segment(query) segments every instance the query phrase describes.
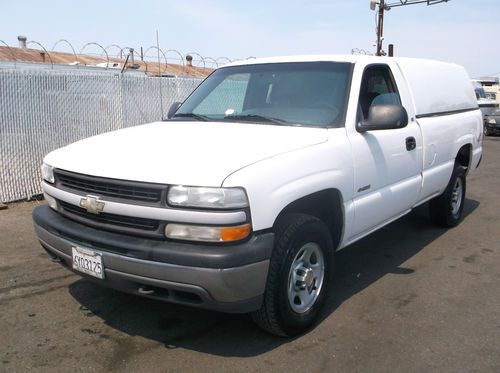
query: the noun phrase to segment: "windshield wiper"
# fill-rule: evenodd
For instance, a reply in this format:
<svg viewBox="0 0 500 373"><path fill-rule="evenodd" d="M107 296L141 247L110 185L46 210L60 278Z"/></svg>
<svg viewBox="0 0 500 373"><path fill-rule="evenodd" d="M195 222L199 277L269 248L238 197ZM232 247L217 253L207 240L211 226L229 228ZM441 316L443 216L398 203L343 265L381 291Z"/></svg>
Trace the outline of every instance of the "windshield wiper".
<svg viewBox="0 0 500 373"><path fill-rule="evenodd" d="M179 114L175 114L172 118L193 118L202 121L206 121L210 120L210 118L206 116L193 113L177 113Z"/></svg>
<svg viewBox="0 0 500 373"><path fill-rule="evenodd" d="M258 121L276 124L281 125L287 125L290 123L289 122L276 118L255 114L242 114L238 115L229 115L224 117L224 119L245 120L254 121Z"/></svg>

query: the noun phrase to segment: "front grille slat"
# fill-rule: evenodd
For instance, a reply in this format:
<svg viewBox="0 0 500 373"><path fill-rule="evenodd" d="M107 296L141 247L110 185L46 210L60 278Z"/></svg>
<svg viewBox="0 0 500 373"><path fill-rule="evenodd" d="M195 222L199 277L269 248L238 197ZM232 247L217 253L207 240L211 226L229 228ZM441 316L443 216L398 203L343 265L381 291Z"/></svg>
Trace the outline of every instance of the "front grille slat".
<svg viewBox="0 0 500 373"><path fill-rule="evenodd" d="M92 214L88 212L84 209L74 205L67 203L63 201L59 201L59 204L63 211L69 215L74 215L83 219L87 220L91 223L101 223L116 226L133 229L151 231L156 231L159 227L159 221L151 219L140 218L111 214L108 213Z"/></svg>
<svg viewBox="0 0 500 373"><path fill-rule="evenodd" d="M161 202L162 193L165 187L160 185L156 186L148 185L143 185L146 183L132 182L85 176L57 170L55 173L58 182L61 187L75 190L83 192L87 194L95 194L113 197L119 199L134 200L140 202L158 203Z"/></svg>
<svg viewBox="0 0 500 373"><path fill-rule="evenodd" d="M159 201L161 192L156 193L152 192L143 192L137 191L131 188L122 188L110 186L95 184L81 183L68 181L61 178L61 182L63 186L80 190L86 192L91 193L91 192L104 194L114 197L130 199L145 200L149 202L154 202Z"/></svg>

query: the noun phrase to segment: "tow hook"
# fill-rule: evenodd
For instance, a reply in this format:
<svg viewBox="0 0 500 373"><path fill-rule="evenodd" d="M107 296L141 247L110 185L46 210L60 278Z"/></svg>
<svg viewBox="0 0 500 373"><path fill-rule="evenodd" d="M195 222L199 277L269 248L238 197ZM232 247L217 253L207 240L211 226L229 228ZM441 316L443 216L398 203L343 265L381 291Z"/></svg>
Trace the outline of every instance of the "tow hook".
<svg viewBox="0 0 500 373"><path fill-rule="evenodd" d="M155 293L155 290L149 287L145 286L142 286L138 288L138 293L139 293L143 295L151 295Z"/></svg>

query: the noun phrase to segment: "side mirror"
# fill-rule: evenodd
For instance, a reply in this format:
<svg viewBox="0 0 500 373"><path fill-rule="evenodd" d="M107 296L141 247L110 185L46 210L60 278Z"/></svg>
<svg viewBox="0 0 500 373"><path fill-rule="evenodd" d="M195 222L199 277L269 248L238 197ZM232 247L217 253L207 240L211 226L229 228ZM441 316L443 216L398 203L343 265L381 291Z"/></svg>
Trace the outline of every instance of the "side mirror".
<svg viewBox="0 0 500 373"><path fill-rule="evenodd" d="M176 112L181 105L183 103L179 102L175 102L170 106L169 110L167 114L167 118L170 119L174 116Z"/></svg>
<svg viewBox="0 0 500 373"><path fill-rule="evenodd" d="M408 124L408 115L406 110L402 105L388 104L384 104L380 105L373 105L369 108L368 119L362 121L356 125L356 130L361 133L374 130L383 130L405 128Z"/></svg>

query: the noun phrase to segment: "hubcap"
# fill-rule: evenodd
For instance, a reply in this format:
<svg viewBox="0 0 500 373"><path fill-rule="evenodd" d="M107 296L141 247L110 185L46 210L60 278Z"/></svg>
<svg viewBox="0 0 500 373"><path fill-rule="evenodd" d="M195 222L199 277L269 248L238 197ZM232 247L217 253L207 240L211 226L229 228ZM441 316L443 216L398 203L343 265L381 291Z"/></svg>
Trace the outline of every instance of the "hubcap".
<svg viewBox="0 0 500 373"><path fill-rule="evenodd" d="M463 189L462 180L459 178L457 178L452 191L451 200L451 209L452 213L454 216L458 215L461 205L462 201Z"/></svg>
<svg viewBox="0 0 500 373"><path fill-rule="evenodd" d="M288 281L288 301L293 311L297 313L303 313L309 310L314 304L321 291L324 277L324 260L322 252L319 246L315 243L310 242L301 247L293 261L290 269Z"/></svg>

